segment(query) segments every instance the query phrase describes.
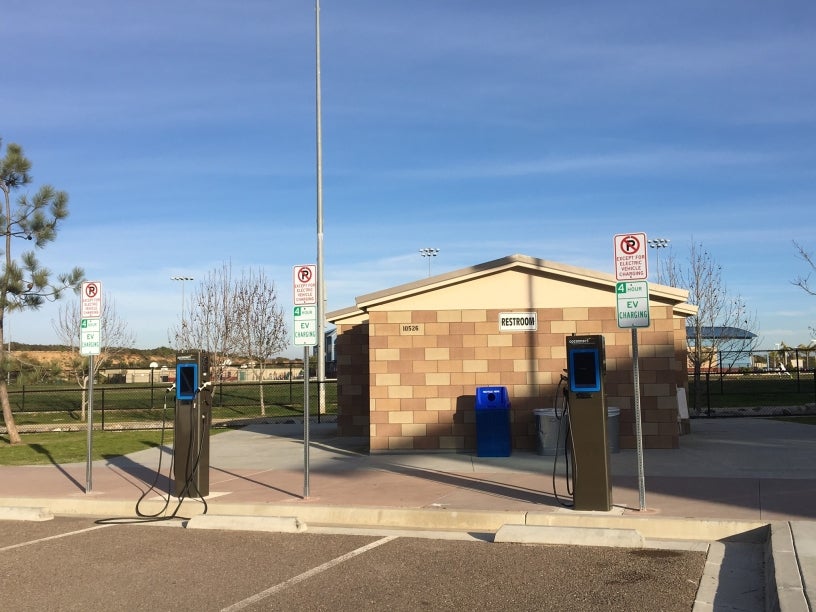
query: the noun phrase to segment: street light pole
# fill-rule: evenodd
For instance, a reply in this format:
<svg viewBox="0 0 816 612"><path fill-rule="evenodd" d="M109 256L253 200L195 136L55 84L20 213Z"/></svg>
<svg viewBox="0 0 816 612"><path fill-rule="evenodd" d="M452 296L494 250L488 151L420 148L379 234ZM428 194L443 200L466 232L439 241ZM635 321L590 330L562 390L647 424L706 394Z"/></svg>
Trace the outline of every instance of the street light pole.
<svg viewBox="0 0 816 612"><path fill-rule="evenodd" d="M650 248L654 248L656 252L657 283L660 285L662 281L661 276L661 272L659 262L659 255L660 249L668 247L671 239L659 238L655 238L653 239L648 239L647 241Z"/></svg>
<svg viewBox="0 0 816 612"><path fill-rule="evenodd" d="M427 247L419 249L420 255L424 258L428 258L428 276L431 277L431 258L437 256L439 252L439 248L433 248Z"/></svg>
<svg viewBox="0 0 816 612"><path fill-rule="evenodd" d="M151 411L154 407L154 375L155 369L159 367L159 364L154 361L149 364L150 370L150 375L151 397Z"/></svg>
<svg viewBox="0 0 816 612"><path fill-rule="evenodd" d="M316 214L317 254L316 279L317 317L317 349L316 372L318 388L318 414L324 413L326 408L325 391L325 357L326 353L325 338L325 321L327 301L324 270L323 177L322 116L322 93L320 31L320 0L315 0L315 104L316 168ZM305 487L305 497L308 497L308 481Z"/></svg>

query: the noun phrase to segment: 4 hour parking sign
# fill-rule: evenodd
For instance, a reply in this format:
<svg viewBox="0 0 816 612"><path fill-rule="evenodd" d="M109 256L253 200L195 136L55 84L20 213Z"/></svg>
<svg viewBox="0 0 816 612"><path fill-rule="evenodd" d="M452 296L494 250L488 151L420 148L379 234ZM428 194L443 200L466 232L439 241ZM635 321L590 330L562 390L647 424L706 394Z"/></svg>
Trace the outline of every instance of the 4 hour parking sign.
<svg viewBox="0 0 816 612"><path fill-rule="evenodd" d="M635 281L631 282L616 282L616 289L617 319L619 328L631 328L650 327L650 312L648 283L644 281Z"/></svg>

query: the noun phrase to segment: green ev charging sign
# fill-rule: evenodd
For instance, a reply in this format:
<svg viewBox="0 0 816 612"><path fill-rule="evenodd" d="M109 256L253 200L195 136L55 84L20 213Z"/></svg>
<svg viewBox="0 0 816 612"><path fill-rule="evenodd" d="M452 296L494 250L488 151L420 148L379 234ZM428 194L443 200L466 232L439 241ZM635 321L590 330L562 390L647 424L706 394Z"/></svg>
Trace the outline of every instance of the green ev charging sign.
<svg viewBox="0 0 816 612"><path fill-rule="evenodd" d="M649 290L647 281L616 282L616 289L617 319L619 328L634 328L649 327L650 323Z"/></svg>
<svg viewBox="0 0 816 612"><path fill-rule="evenodd" d="M294 306L294 344L297 346L317 346L317 310L316 306Z"/></svg>

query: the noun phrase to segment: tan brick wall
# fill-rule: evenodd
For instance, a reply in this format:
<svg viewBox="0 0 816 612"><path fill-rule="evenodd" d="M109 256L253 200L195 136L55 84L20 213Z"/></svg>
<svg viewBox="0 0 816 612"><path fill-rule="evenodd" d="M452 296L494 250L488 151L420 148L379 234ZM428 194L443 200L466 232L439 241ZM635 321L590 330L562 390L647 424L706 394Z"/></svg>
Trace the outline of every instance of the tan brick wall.
<svg viewBox="0 0 816 612"><path fill-rule="evenodd" d="M339 427L341 435L369 436L372 451L405 450L472 450L476 448L475 391L477 386L506 386L511 400L511 428L514 449L534 449L537 441L533 409L552 407L566 359L565 336L569 334L601 334L605 337L607 366L606 385L607 405L620 408L620 444L623 449L635 447L635 428L631 330L618 329L614 307L538 308L538 331L505 333L498 332L499 310L489 309L432 311L370 311L368 324L337 325ZM671 307L652 307L652 326L638 331L639 364L641 387L641 417L645 448L676 448L679 444L676 408L676 388L686 384L685 319L672 316Z"/></svg>
<svg viewBox="0 0 816 612"><path fill-rule="evenodd" d="M371 451L406 450L472 450L476 448L475 389L479 386L506 386L511 400L511 427L514 449L534 449L537 444L533 409L552 407L561 372L566 363L565 335L572 333L604 335L607 349L606 404L620 408L621 448L635 447L631 330L618 329L614 307L570 308L538 309L538 330L534 332L498 333L498 310L412 311L369 312L369 325L338 326L338 386L341 435L370 435ZM642 424L645 448L677 448L676 386L685 384L685 320L672 318L670 307L652 309L652 327L639 331Z"/></svg>
<svg viewBox="0 0 816 612"><path fill-rule="evenodd" d="M336 349L337 359L338 427L339 435L349 437L367 437L371 434L370 426L371 422L369 414L370 376L372 370L379 372L383 362L371 362L369 358L370 337L367 324L356 325L338 325ZM397 404L391 408L398 408Z"/></svg>

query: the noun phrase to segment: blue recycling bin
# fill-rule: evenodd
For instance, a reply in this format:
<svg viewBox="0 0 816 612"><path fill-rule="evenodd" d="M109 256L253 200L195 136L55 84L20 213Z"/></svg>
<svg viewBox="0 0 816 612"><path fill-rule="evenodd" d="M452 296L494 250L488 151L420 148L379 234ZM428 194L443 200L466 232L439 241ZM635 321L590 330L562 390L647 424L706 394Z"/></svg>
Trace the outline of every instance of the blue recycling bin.
<svg viewBox="0 0 816 612"><path fill-rule="evenodd" d="M511 455L510 402L506 387L478 387L476 390L475 407L477 447L477 456L484 457L505 457Z"/></svg>

